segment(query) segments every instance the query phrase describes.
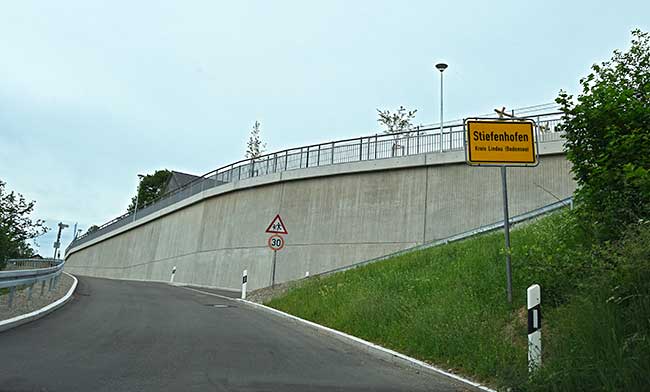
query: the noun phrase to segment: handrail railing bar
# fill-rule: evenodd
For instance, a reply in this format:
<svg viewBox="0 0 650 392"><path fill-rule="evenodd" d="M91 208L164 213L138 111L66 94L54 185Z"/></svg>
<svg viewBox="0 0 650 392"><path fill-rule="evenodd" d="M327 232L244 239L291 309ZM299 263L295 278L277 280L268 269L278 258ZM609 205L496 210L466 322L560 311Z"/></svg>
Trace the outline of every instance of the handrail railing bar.
<svg viewBox="0 0 650 392"><path fill-rule="evenodd" d="M335 154L342 157L336 163L356 161L350 158L351 151L346 148L358 143L359 153L359 161L363 161L363 137L367 139L367 155L370 160L370 141L373 136L364 136L359 137L339 140L286 149L271 153L255 158L247 158L213 170L185 184L166 193L149 203L144 204L138 211L138 217L142 218L158 210L147 211L147 208L165 200L169 200L180 195L195 186L198 182L202 182L201 186L204 191L204 181L214 175L216 183L209 188L234 181L233 176L236 167L238 173L237 180L242 180L242 167L248 166L250 173L250 177L269 174L268 161L273 154L277 160L277 155L284 153L285 157L284 171L291 170L288 166L289 156L298 155L300 160L298 168L303 168L303 155L307 149L305 167L309 167L310 149L318 146L319 154L316 166L320 166L320 149L327 144L331 151L330 164L335 164ZM440 130L440 125L420 125L410 130L392 134L375 135L374 152L375 159L389 158L394 156L411 155L411 148L413 133L416 133L417 153L422 153L419 146L421 137L433 136L435 141L436 134L432 131ZM458 123L442 125L443 134L449 135L452 151L462 148L462 142L459 147L454 145L454 141L462 141L463 123ZM392 140L405 140L406 152L403 145L400 155L395 149L389 156L378 156L379 145ZM83 239L92 234L123 221L123 219L133 214L127 212L100 226L96 231L77 237L74 242ZM267 159L267 169L265 174L254 174L255 162L263 159ZM538 113L517 118L534 118L538 120L562 114L562 112L552 112L550 113ZM217 180L218 173L228 173L228 181ZM528 110L532 111L545 105L539 105L527 108L522 108L518 113ZM561 121L561 117L544 121ZM424 148L424 154L435 150ZM444 138L437 143L445 143ZM179 200L185 198L180 196Z"/></svg>

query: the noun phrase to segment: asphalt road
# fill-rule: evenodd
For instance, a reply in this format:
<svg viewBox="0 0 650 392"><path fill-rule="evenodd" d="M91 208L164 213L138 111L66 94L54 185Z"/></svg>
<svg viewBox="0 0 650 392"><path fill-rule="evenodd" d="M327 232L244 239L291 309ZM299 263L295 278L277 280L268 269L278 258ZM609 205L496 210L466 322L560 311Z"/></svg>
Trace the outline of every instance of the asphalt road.
<svg viewBox="0 0 650 392"><path fill-rule="evenodd" d="M343 391L442 391L471 390L466 386L444 377L387 362L352 345L324 335L271 314L228 300L165 284L121 281L81 277L75 298L62 308L39 320L0 334L0 391Z"/></svg>

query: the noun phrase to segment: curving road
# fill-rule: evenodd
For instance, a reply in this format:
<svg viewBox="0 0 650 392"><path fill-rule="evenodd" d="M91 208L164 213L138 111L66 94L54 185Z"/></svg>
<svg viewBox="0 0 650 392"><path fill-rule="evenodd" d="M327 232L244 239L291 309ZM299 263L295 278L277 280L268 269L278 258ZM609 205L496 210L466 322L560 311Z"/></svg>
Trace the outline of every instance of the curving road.
<svg viewBox="0 0 650 392"><path fill-rule="evenodd" d="M61 309L39 320L0 334L0 391L332 391L446 391L471 390L467 386L438 375L418 372L414 369L386 362L353 346L270 314L253 309L239 303L182 288L156 283L121 281L84 277L80 277L75 298Z"/></svg>

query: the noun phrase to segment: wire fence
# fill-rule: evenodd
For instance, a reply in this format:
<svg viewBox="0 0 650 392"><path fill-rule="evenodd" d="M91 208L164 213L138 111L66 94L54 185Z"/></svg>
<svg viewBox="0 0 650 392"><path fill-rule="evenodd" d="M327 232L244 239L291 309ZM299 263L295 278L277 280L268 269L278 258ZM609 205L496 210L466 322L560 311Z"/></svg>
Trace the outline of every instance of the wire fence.
<svg viewBox="0 0 650 392"><path fill-rule="evenodd" d="M462 150L465 145L464 123L459 120L442 127L442 132L439 126L418 126L406 132L390 134L381 134L293 148L268 154L255 158L242 160L212 171L183 186L169 192L157 200L139 209L135 212L122 215L102 225L96 230L75 238L65 251L151 214L171 205L209 189L233 182L286 171L346 163L384 159L429 153ZM557 127L561 121L561 113L556 111L535 114L536 109L521 117L535 120L537 138L540 143L562 140L562 136ZM545 104L530 108L539 108L546 109Z"/></svg>

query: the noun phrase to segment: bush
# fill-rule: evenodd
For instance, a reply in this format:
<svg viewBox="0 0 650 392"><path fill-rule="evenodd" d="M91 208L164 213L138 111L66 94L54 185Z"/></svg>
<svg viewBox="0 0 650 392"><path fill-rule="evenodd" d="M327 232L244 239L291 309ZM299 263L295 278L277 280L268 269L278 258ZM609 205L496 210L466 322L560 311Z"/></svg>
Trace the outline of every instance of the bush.
<svg viewBox="0 0 650 392"><path fill-rule="evenodd" d="M566 134L567 157L573 164L573 172L578 185L576 199L582 221L589 225L592 233L596 238L604 241L619 238L626 224L647 218L650 213L650 35L635 29L630 49L626 52L615 51L612 60L592 65L593 72L581 80L582 92L575 105L572 97L562 90L556 100L564 113L562 129Z"/></svg>
<svg viewBox="0 0 650 392"><path fill-rule="evenodd" d="M603 267L602 263L597 263L595 258L591 257L593 244L573 211L569 210L554 214L513 233L514 237L517 241L513 241L512 254L513 270L516 275L517 280L540 284L543 288L544 304L558 306L565 302L578 288L583 277L598 273Z"/></svg>
<svg viewBox="0 0 650 392"><path fill-rule="evenodd" d="M525 389L534 390L583 390L587 391L598 390L619 391L646 390L650 384L650 249L647 244L650 239L650 224L645 221L627 228L620 241L615 244L607 244L595 250L594 256L601 260L601 268L583 276L581 290L576 290L566 305L550 310L545 318L550 322L545 325L545 352L544 365L537 376Z"/></svg>

